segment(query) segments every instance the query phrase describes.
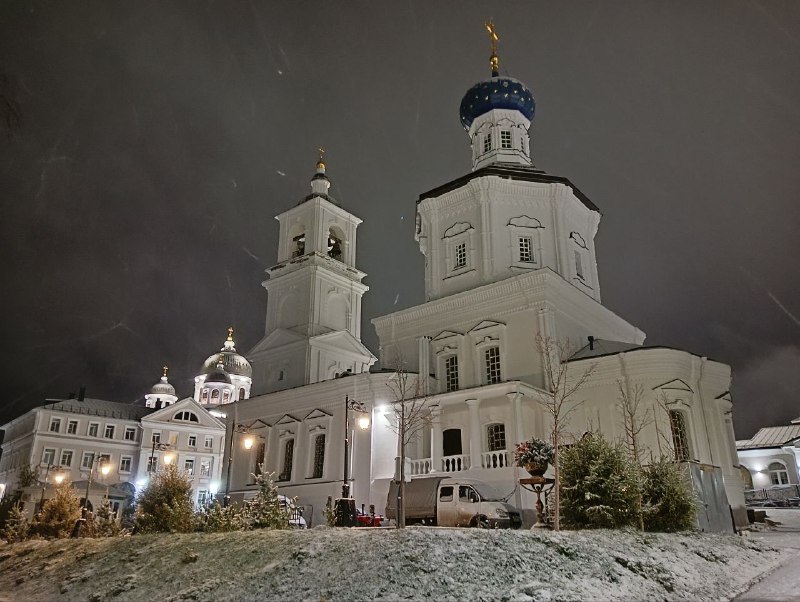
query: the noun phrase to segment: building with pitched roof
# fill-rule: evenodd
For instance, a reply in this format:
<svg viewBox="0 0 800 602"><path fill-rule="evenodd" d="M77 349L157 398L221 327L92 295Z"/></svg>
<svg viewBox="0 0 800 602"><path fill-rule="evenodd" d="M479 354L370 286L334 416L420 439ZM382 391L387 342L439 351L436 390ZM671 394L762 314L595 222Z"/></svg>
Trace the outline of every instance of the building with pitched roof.
<svg viewBox="0 0 800 602"><path fill-rule="evenodd" d="M737 441L736 445L743 480L749 495L756 497L800 497L800 416L788 425L762 428L750 439ZM753 494L753 490L773 490L772 492L762 491L760 496ZM785 491L785 496L780 491Z"/></svg>

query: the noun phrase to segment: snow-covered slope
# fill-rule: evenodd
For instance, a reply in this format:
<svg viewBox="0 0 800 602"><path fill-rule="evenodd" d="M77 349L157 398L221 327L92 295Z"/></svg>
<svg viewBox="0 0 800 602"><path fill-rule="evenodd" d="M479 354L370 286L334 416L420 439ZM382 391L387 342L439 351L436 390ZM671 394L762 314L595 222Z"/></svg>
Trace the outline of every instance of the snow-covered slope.
<svg viewBox="0 0 800 602"><path fill-rule="evenodd" d="M489 600L725 600L744 590L752 581L781 562L782 553L736 536L647 534L603 531L577 532L486 531L461 529L411 528L401 531L385 529L315 529L307 531L267 531L221 534L153 535L103 540L42 541L0 546L0 600L217 600L362 600L385 599Z"/></svg>

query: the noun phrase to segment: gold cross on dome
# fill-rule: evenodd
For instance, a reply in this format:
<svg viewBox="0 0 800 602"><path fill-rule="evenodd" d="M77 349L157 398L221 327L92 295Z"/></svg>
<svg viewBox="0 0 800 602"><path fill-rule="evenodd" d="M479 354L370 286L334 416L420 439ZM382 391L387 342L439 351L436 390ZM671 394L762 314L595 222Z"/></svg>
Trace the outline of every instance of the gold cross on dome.
<svg viewBox="0 0 800 602"><path fill-rule="evenodd" d="M491 44L492 54L490 58L490 63L492 70L492 75L496 77L499 73L499 58L496 53L497 49L497 44L499 37L496 31L493 21L491 19L484 25L489 35Z"/></svg>
<svg viewBox="0 0 800 602"><path fill-rule="evenodd" d="M165 365L162 368L164 377L167 377L169 368L167 367L169 366Z"/></svg>
<svg viewBox="0 0 800 602"><path fill-rule="evenodd" d="M232 341L232 336L234 332L234 328L233 327L229 327L227 330L228 335L227 340Z"/></svg>

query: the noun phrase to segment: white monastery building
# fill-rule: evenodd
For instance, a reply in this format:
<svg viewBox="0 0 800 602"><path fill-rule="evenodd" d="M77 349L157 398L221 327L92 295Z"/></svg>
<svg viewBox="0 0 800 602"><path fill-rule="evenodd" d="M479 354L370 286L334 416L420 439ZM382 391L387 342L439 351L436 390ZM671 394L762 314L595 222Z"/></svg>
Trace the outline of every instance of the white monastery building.
<svg viewBox="0 0 800 602"><path fill-rule="evenodd" d="M641 437L647 457L668 454L685 463L708 509L699 520L701 528L723 530L746 524L743 490L732 427L729 366L689 352L644 344L646 334L602 304L594 239L602 216L597 206L567 178L546 173L533 165L529 129L536 109L533 95L523 82L500 74L497 56L493 51L491 76L468 89L460 105L460 120L468 136L471 171L422 195L417 200L416 239L425 258L425 303L371 320L379 337L380 362L361 341L361 301L368 288L356 260L357 229L362 221L330 196L330 183L322 155L311 180L311 193L279 215L278 263L267 270L266 332L262 340L244 357L236 352L231 331L221 350L207 359L195 381L194 397L180 402L164 376L135 416L98 418L63 409L63 429L72 415L81 416L73 454L78 467L85 449L104 440L101 430L116 419L114 447L96 449L126 463L133 484L166 454L151 460L157 444L168 443L177 451L179 465L195 476L196 495L204 499L218 475L221 491L236 502L255 494L254 474L261 468L275 474L282 494L297 497L311 526L324 522L323 507L347 485L358 506L370 504L383 514L400 455L394 410L398 405L398 386L406 384L402 397L422 400L428 421L406 449L405 472L414 480L447 473L489 482L521 510L527 526L533 523L535 496L519 486L525 471L512 465L514 445L532 436L549 439L553 422L540 402L549 386L540 339L573 346L564 364L574 379L591 368L591 377L578 392L566 432L567 440L595 428L613 440L623 436L620 391L642 391L644 406L653 419ZM71 433L48 434L52 411L41 407L5 426L17 432L4 443L0 479L6 479L21 462L52 462L65 449ZM222 424L207 409L226 419L228 436L223 443ZM370 418L365 429L357 427L358 418ZM96 434L86 430L92 420L98 423ZM128 427L134 430L134 441L126 440Z"/></svg>

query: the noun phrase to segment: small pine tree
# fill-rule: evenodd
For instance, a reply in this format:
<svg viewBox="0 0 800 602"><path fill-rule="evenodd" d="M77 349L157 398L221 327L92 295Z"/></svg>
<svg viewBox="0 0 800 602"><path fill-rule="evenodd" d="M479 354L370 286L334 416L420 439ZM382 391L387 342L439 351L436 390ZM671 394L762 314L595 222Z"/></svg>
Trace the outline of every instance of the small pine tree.
<svg viewBox="0 0 800 602"><path fill-rule="evenodd" d="M81 509L80 502L72 487L71 482L65 480L55 488L55 495L46 501L42 509L34 518L31 525L31 530L33 534L48 538L62 538L67 537L71 534L76 522L81 516Z"/></svg>
<svg viewBox="0 0 800 602"><path fill-rule="evenodd" d="M98 509L93 518L94 528L94 537L113 537L119 535L124 531L117 521L116 516L112 509L110 501L106 499Z"/></svg>
<svg viewBox="0 0 800 602"><path fill-rule="evenodd" d="M222 507L219 503L215 502L204 511L198 513L198 526L202 531L211 533L218 532L230 532L244 530L247 528L247 518L243 508L233 505L226 507Z"/></svg>
<svg viewBox="0 0 800 602"><path fill-rule="evenodd" d="M191 481L173 465L169 465L151 477L150 481L139 497L136 518L136 525L141 532L189 532L193 530L194 524L194 513L191 499L192 493Z"/></svg>
<svg viewBox="0 0 800 602"><path fill-rule="evenodd" d="M562 518L566 526L574 528L617 528L633 524L637 519L637 481L634 469L623 448L609 443L600 433L589 433L562 453L561 488Z"/></svg>
<svg viewBox="0 0 800 602"><path fill-rule="evenodd" d="M698 500L679 464L669 457L663 457L644 468L643 476L644 521L646 530L669 532L691 530L695 525Z"/></svg>
<svg viewBox="0 0 800 602"><path fill-rule="evenodd" d="M18 503L13 505L9 511L2 533L2 538L9 543L13 543L23 541L29 537L30 528L30 524L21 509Z"/></svg>
<svg viewBox="0 0 800 602"><path fill-rule="evenodd" d="M21 488L33 486L37 481L37 472L30 466L21 466L17 474L17 486Z"/></svg>
<svg viewBox="0 0 800 602"><path fill-rule="evenodd" d="M280 502L277 486L274 481L274 473L265 473L262 465L260 465L260 474L253 475L259 488L256 497L246 503L246 510L251 528L286 529L289 525L289 509Z"/></svg>

